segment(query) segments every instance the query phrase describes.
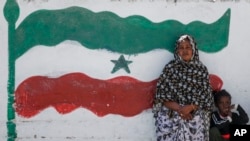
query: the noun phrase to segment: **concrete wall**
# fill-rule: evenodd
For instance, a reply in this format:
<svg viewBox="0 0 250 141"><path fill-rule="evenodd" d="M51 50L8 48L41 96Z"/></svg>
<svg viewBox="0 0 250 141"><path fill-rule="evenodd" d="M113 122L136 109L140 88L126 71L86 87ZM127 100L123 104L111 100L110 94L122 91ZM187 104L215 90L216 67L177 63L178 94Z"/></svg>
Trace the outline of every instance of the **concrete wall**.
<svg viewBox="0 0 250 141"><path fill-rule="evenodd" d="M228 90L232 95L234 103L240 103L249 115L250 107L249 103L250 97L250 66L248 62L250 50L248 46L250 30L250 0L232 1L184 0L180 1L150 0L37 0L16 0L21 12L15 12L13 0L9 0L12 11L4 10L6 1L0 0L0 30L1 34L0 67L0 140L8 140L29 141L63 141L69 140L80 141L84 140L91 141L135 141L139 140L150 141L155 141L154 128L154 122L151 110L152 98L156 80L165 64L173 58L172 50L173 39L182 33L188 33L195 36L200 50L200 59L208 68L210 73L216 75L223 80L222 88ZM11 17L18 15L14 26L7 22L9 12ZM69 10L73 15L61 12L73 6L79 6ZM31 19L36 19L39 23L35 25ZM81 15L76 17L77 13L71 12L78 10ZM8 37L12 38L8 44ZM60 14L53 15L56 11ZM170 25L169 21L175 23ZM16 103L12 101L15 97ZM228 20L221 21L224 18ZM10 52L8 56L8 47Z"/></svg>

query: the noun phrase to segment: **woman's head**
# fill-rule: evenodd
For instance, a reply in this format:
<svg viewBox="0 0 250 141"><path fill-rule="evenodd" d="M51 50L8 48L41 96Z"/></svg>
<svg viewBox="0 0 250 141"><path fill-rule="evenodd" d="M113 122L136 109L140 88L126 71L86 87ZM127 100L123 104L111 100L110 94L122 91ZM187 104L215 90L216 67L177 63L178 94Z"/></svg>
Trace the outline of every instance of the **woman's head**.
<svg viewBox="0 0 250 141"><path fill-rule="evenodd" d="M214 97L215 105L218 109L221 115L224 116L228 116L229 112L230 114L231 106L231 96L226 90L222 90L220 91L216 93L215 93Z"/></svg>
<svg viewBox="0 0 250 141"><path fill-rule="evenodd" d="M191 36L187 35L182 35L177 41L176 43L175 56L176 59L179 59L185 62L189 62L194 59L195 59L199 60L198 55L198 51L196 47L196 44L194 40Z"/></svg>

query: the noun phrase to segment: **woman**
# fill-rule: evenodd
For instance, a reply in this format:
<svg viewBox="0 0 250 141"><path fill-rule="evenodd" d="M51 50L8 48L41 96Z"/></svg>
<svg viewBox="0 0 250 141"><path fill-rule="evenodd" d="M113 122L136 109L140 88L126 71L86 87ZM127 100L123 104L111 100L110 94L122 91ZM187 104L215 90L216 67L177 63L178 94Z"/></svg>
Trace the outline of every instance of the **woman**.
<svg viewBox="0 0 250 141"><path fill-rule="evenodd" d="M153 109L155 120L156 129L157 141L209 141L210 114L213 107L213 99L211 87L209 81L209 77L207 68L200 62L197 48L194 40L191 36L187 35L183 35L177 40L174 55L174 60L170 61L165 67L162 73L159 78L157 85L157 89L154 101Z"/></svg>

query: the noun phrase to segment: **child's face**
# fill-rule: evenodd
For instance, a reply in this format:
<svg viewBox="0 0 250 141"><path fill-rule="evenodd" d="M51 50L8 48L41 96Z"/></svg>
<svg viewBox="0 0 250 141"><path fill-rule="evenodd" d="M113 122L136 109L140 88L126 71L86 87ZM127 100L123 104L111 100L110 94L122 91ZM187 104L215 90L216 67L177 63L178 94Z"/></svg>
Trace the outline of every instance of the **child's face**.
<svg viewBox="0 0 250 141"><path fill-rule="evenodd" d="M218 102L217 107L219 111L222 116L228 116L231 111L231 101L230 97L226 96L222 96Z"/></svg>

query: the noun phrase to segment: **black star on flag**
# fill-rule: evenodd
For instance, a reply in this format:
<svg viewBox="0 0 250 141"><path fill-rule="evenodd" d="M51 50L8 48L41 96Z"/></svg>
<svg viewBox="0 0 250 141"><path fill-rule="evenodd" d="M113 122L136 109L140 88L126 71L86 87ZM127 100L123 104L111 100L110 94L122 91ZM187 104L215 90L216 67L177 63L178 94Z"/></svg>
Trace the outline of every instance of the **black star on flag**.
<svg viewBox="0 0 250 141"><path fill-rule="evenodd" d="M131 73L130 72L128 65L129 64L133 62L131 61L129 61L125 60L124 56L122 55L121 55L118 60L111 60L111 63L112 61L115 65L111 73L114 73L120 69L122 69L123 68L127 73Z"/></svg>

